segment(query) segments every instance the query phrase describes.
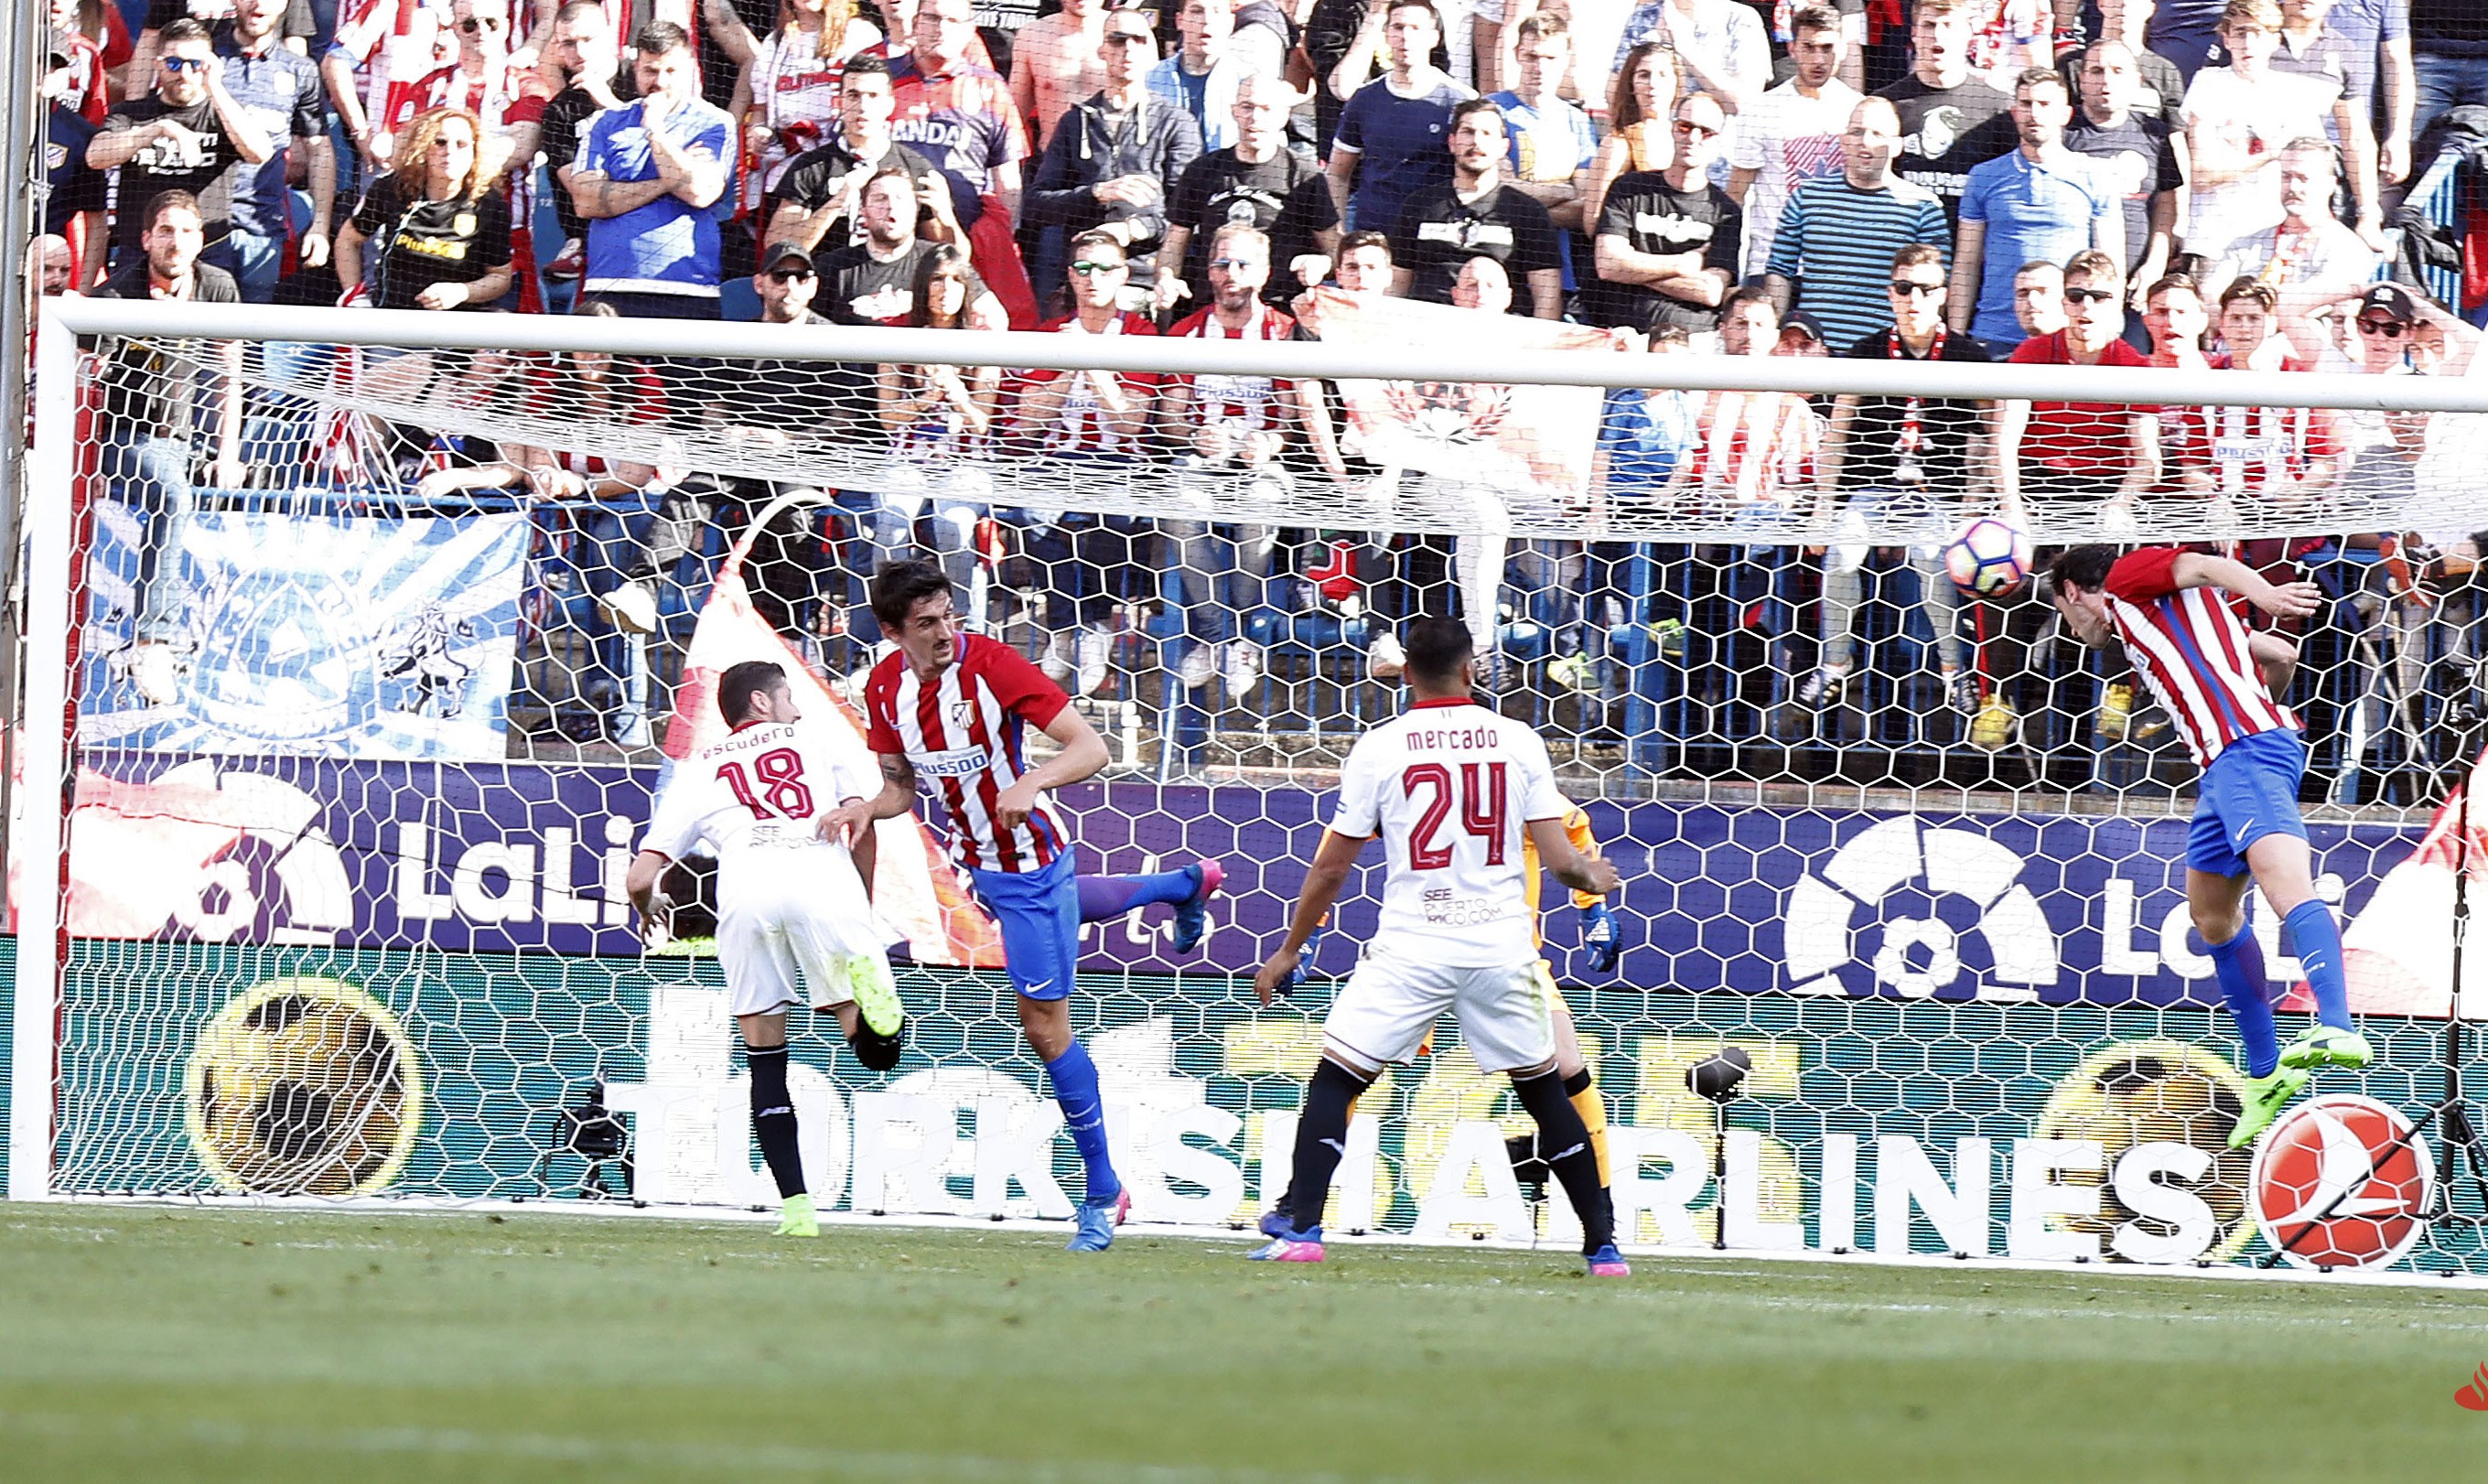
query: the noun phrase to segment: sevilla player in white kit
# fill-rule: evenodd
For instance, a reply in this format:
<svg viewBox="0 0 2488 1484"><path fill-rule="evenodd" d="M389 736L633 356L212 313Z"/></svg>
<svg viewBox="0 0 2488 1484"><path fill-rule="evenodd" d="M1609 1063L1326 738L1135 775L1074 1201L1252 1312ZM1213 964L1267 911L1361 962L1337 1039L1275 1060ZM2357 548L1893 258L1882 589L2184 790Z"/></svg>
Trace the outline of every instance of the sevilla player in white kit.
<svg viewBox="0 0 2488 1484"><path fill-rule="evenodd" d="M861 1064L881 1072L895 1066L903 1042L904 1013L863 882L871 863L868 832L853 851L830 821L839 805L877 792L877 783L838 758L829 736L803 720L782 668L765 660L730 666L720 679L717 698L730 734L683 761L662 796L625 884L650 938L666 931L672 904L658 887L664 869L703 841L719 859L717 947L750 1068L752 1126L784 1202L780 1235L817 1236L817 1220L804 1180L787 1076L786 1011L806 1002L835 1015Z"/></svg>
<svg viewBox="0 0 2488 1484"><path fill-rule="evenodd" d="M1566 826L1573 807L1557 787L1544 742L1530 728L1473 701L1473 650L1468 629L1455 620L1426 617L1409 625L1403 640L1411 709L1358 740L1342 769L1339 807L1315 852L1286 938L1256 976L1256 991L1264 1004L1295 975L1304 945L1328 914L1366 843L1379 833L1387 849L1387 876L1376 936L1330 1009L1320 1061L1308 1086L1296 1138L1291 1194L1262 1221L1271 1242L1252 1255L1264 1260L1315 1263L1324 1257L1321 1224L1333 1176L1343 1156L1351 1106L1388 1066L1411 1059L1444 1010L1453 1011L1482 1072L1510 1074L1516 1096L1540 1126L1540 1150L1579 1214L1591 1274L1619 1277L1628 1271L1614 1244L1613 1214L1586 1128L1557 1071L1556 1010L1551 989L1537 972L1536 914L1526 877L1529 844L1561 882L1578 891L1604 894L1619 884L1613 864L1574 849Z"/></svg>

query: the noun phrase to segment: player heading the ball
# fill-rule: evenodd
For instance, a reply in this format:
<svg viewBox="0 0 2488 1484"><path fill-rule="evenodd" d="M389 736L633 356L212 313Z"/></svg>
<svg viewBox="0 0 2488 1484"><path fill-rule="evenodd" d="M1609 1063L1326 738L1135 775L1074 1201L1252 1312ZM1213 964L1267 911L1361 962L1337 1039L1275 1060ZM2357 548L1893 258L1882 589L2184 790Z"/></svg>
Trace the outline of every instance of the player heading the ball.
<svg viewBox="0 0 2488 1484"><path fill-rule="evenodd" d="M1539 1154L1562 1184L1581 1221L1590 1273L1604 1277L1628 1272L1614 1243L1613 1213L1587 1130L1557 1071L1556 1000L1541 974L1527 844L1567 887L1602 896L1620 883L1612 863L1574 849L1565 826L1574 807L1557 788L1545 743L1534 731L1473 701L1474 647L1466 626L1443 617L1410 623L1403 637L1411 709L1361 737L1343 765L1339 805L1310 865L1286 938L1256 976L1256 992L1265 1005L1296 973L1304 945L1332 908L1366 842L1379 833L1388 851L1386 880L1375 938L1332 1005L1298 1125L1290 1192L1262 1229L1274 1239L1252 1255L1262 1260L1315 1263L1324 1257L1321 1227L1333 1177L1343 1154L1351 1106L1387 1066L1411 1059L1444 1010L1453 1011L1482 1072L1509 1074L1518 1100L1540 1126Z"/></svg>
<svg viewBox="0 0 2488 1484"><path fill-rule="evenodd" d="M1207 904L1224 878L1215 860L1145 876L1076 877L1070 837L1047 793L1095 775L1110 759L1105 743L1060 687L1009 645L963 630L949 578L928 562L882 565L870 585L870 609L897 649L871 669L864 688L868 744L879 757L883 784L874 796L840 809L840 826L852 837L912 809L920 777L944 804L952 857L998 924L1026 1041L1041 1059L1084 1165L1086 1185L1070 1250L1104 1250L1131 1204L1111 1163L1095 1065L1071 1031L1067 1001L1076 969L1079 925L1162 902L1174 906L1173 950L1188 953L1205 933ZM1026 757L1026 732L1032 725L1061 745L1060 754L1032 768Z"/></svg>
<svg viewBox="0 0 2488 1484"><path fill-rule="evenodd" d="M731 665L720 678L716 699L730 733L683 761L666 784L625 884L651 942L669 932L672 904L659 886L665 868L704 841L719 858L717 947L751 1074L752 1128L782 1197L781 1235L817 1236L817 1220L804 1177L788 1079L785 1012L805 1001L798 984L809 986L812 1008L834 1013L861 1064L884 1072L896 1065L904 1037L904 1014L864 883L873 862L871 835L845 832L834 823L836 806L871 792L871 782L853 765L842 766L831 736L803 719L782 667L758 659Z"/></svg>
<svg viewBox="0 0 2488 1484"><path fill-rule="evenodd" d="M2177 725L2203 772L2187 851L2188 904L2247 1052L2249 1094L2228 1142L2244 1148L2323 1067L2363 1068L2373 1052L2351 1023L2338 927L2314 890L2310 847L2297 801L2307 756L2300 719L2278 699L2298 659L2295 642L2275 632L2250 632L2227 596L2233 594L2278 619L2304 618L2318 610L2323 593L2303 579L2276 585L2238 561L2163 546L2124 553L2103 544L2064 550L2050 565L2050 598L2077 637L2094 649L2121 643L2135 670ZM2278 1045L2261 950L2242 911L2249 880L2278 914L2316 1000L2317 1022L2284 1049Z"/></svg>

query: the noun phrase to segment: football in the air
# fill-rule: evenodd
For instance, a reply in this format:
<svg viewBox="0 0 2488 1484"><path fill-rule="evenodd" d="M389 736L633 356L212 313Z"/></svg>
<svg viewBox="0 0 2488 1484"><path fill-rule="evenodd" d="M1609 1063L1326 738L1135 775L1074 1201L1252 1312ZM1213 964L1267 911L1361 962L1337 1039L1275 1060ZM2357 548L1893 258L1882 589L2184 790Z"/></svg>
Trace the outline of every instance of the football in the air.
<svg viewBox="0 0 2488 1484"><path fill-rule="evenodd" d="M410 1046L396 1017L361 989L334 979L300 977L264 983L224 1007L203 1026L186 1079L188 1132L201 1161L224 1189L267 1193L364 1194L394 1182L412 1147L421 1120L421 1082Z"/></svg>
<svg viewBox="0 0 2488 1484"><path fill-rule="evenodd" d="M2020 588L2030 573L2034 552L2027 533L1998 517L1979 517L1968 521L1954 534L1943 549L1944 567L1951 581L1966 596L1993 599L2008 596Z"/></svg>

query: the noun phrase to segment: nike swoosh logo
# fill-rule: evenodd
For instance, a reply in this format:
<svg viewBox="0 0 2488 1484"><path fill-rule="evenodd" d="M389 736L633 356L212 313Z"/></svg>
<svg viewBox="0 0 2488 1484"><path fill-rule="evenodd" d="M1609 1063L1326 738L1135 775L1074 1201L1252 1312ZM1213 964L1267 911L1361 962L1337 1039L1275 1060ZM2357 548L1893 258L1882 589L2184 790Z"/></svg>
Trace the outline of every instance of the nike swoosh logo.
<svg viewBox="0 0 2488 1484"><path fill-rule="evenodd" d="M1323 1139L1318 1141L1324 1146L1337 1151L1343 1157L1346 1151L1343 1141L1336 1139Z"/></svg>

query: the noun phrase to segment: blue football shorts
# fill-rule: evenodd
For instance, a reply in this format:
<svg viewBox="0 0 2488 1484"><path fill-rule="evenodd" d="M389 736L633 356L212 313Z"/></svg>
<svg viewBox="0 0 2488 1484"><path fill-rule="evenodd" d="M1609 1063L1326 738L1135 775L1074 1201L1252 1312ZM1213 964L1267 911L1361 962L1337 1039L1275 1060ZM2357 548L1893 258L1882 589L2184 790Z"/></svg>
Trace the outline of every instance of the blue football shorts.
<svg viewBox="0 0 2488 1484"><path fill-rule="evenodd" d="M2187 863L2191 869L2224 877L2248 874L2246 852L2259 839L2277 832L2306 839L2299 805L2299 788L2308 758L2303 735L2293 728L2258 732L2225 746L2203 772L2198 791L2198 804L2189 829Z"/></svg>
<svg viewBox="0 0 2488 1484"><path fill-rule="evenodd" d="M1070 993L1079 948L1079 896L1071 851L1064 849L1046 866L1034 872L1011 873L975 869L969 872L978 899L997 921L1004 950L1006 969L1017 993L1026 999L1060 1000Z"/></svg>

